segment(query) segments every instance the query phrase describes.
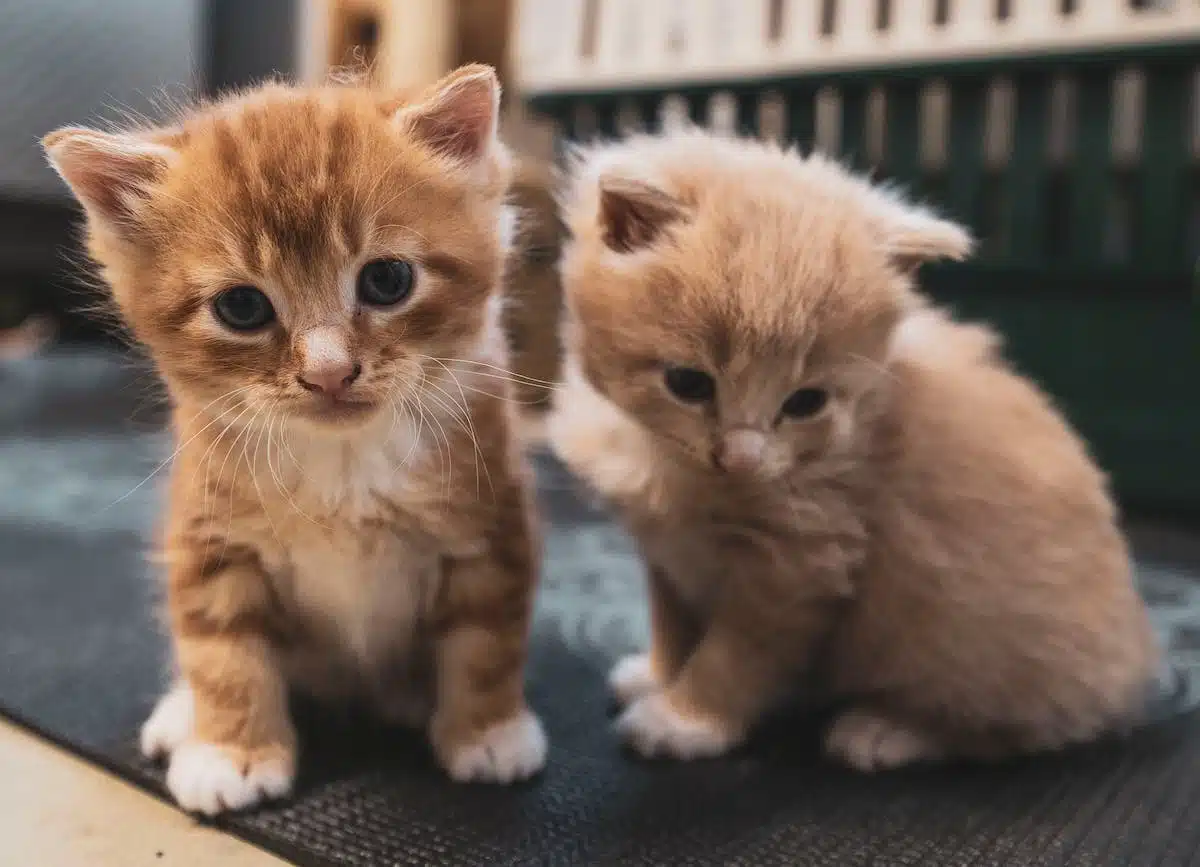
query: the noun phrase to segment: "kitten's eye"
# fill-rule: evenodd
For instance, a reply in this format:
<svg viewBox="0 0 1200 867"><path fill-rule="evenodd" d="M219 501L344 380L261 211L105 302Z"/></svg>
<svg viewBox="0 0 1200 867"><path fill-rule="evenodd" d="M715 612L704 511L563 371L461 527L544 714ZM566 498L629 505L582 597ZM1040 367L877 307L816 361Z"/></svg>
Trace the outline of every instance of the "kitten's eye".
<svg viewBox="0 0 1200 867"><path fill-rule="evenodd" d="M703 371L691 368L681 367L667 367L665 374L665 383L669 391L682 401L690 403L698 403L710 401L714 398L716 391L716 384L713 378Z"/></svg>
<svg viewBox="0 0 1200 867"><path fill-rule="evenodd" d="M367 263L360 272L357 283L357 295L361 302L374 306L392 306L405 300L412 292L414 281L414 270L409 262L397 259L381 259Z"/></svg>
<svg viewBox="0 0 1200 867"><path fill-rule="evenodd" d="M806 418L816 415L825 407L828 401L828 394L825 390L817 388L803 388L796 391L786 399L782 407L783 415L798 419Z"/></svg>
<svg viewBox="0 0 1200 867"><path fill-rule="evenodd" d="M270 301L265 294L255 287L247 285L238 285L225 290L216 297L213 303L213 308L216 315L226 326L236 331L250 331L257 330L271 323L275 318L275 311Z"/></svg>

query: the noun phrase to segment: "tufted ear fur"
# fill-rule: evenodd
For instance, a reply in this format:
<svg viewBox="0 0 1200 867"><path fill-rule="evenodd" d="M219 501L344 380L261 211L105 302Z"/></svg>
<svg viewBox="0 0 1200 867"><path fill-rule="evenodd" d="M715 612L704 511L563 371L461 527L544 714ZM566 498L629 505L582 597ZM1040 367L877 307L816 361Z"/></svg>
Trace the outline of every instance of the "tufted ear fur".
<svg viewBox="0 0 1200 867"><path fill-rule="evenodd" d="M930 210L907 202L890 190L874 187L869 190L869 206L875 216L885 251L901 271L913 270L926 262L943 259L961 261L971 253L975 243L968 230L954 222L940 217Z"/></svg>
<svg viewBox="0 0 1200 867"><path fill-rule="evenodd" d="M686 218L686 209L676 198L645 182L605 174L599 181L599 218L602 237L609 248L618 252L631 252L650 246L667 226Z"/></svg>
<svg viewBox="0 0 1200 867"><path fill-rule="evenodd" d="M463 67L449 74L431 87L424 98L414 104L401 107L396 114L396 121L405 132L443 157L469 165L479 163L499 146L497 132L500 97L500 86L494 70L488 66L476 64Z"/></svg>
<svg viewBox="0 0 1200 867"><path fill-rule="evenodd" d="M177 156L176 151L163 144L153 142L134 134L112 134L83 128L67 127L50 133L41 140L49 162L65 181L91 218L119 232L137 225L140 214L154 187Z"/></svg>

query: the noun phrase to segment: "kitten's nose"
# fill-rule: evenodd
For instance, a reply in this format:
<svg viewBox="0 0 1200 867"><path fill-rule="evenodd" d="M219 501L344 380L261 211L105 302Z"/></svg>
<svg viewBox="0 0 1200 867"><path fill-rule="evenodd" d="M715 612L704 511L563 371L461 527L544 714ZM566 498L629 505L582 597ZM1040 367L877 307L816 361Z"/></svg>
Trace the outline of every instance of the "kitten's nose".
<svg viewBox="0 0 1200 867"><path fill-rule="evenodd" d="M338 397L361 375L361 365L354 360L346 335L334 327L325 326L313 328L301 334L297 349L302 361L297 376L298 383L308 391L327 395L332 398Z"/></svg>
<svg viewBox="0 0 1200 867"><path fill-rule="evenodd" d="M346 362L319 366L312 369L307 369L297 376L299 384L308 391L327 394L331 397L339 397L361 374L362 369L360 364L353 362Z"/></svg>
<svg viewBox="0 0 1200 867"><path fill-rule="evenodd" d="M766 436L759 431L750 429L736 429L726 433L713 455L714 461L718 467L726 471L739 472L750 471L761 465L767 445Z"/></svg>

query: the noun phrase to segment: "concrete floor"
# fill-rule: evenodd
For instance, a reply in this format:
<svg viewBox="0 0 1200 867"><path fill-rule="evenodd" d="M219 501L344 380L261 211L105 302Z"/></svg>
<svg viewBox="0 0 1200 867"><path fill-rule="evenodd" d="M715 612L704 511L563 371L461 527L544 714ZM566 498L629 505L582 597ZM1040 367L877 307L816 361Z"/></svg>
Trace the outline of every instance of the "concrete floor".
<svg viewBox="0 0 1200 867"><path fill-rule="evenodd" d="M224 833L199 824L168 805L19 728L0 721L0 797L0 864L16 867L144 867L282 867L286 862Z"/></svg>

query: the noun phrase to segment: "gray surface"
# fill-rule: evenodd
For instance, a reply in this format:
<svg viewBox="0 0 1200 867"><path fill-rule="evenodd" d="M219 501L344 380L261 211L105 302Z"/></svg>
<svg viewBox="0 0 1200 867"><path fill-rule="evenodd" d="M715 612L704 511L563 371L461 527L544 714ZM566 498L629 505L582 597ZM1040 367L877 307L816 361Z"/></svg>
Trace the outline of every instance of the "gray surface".
<svg viewBox="0 0 1200 867"><path fill-rule="evenodd" d="M209 15L208 42L209 47L207 87L214 92L240 87L275 76L294 77L301 72L299 55L301 6L308 0L208 0Z"/></svg>
<svg viewBox="0 0 1200 867"><path fill-rule="evenodd" d="M614 655L639 642L645 630L638 566L626 537L576 496L562 471L542 465L542 504L549 523L547 561L529 678L531 700L545 719L552 741L549 768L536 782L510 789L454 786L436 769L420 739L360 720L300 707L304 756L296 800L224 821L229 829L301 863L315 865L648 864L897 865L1152 865L1177 867L1195 863L1200 840L1200 720L1190 716L1152 727L1124 741L993 768L952 767L865 778L822 762L812 721L780 718L743 751L725 760L682 766L639 762L622 755L606 725L605 667ZM0 366L0 708L157 792L160 772L137 759L132 740L160 687L166 644L153 619L154 582L143 556L158 507L156 479L143 483L165 454L166 441L147 420L128 422L153 392L116 356L88 353ZM1144 564L1145 589L1177 662L1193 671L1200 659L1200 592L1183 567Z"/></svg>
<svg viewBox="0 0 1200 867"><path fill-rule="evenodd" d="M46 165L37 142L42 135L59 126L120 117L125 111L153 115L162 90L180 99L197 79L201 34L201 0L0 0L0 196L9 198L65 199L65 191Z"/></svg>

